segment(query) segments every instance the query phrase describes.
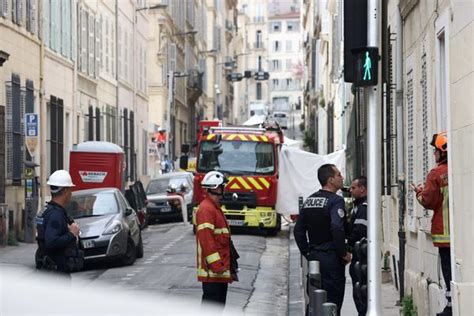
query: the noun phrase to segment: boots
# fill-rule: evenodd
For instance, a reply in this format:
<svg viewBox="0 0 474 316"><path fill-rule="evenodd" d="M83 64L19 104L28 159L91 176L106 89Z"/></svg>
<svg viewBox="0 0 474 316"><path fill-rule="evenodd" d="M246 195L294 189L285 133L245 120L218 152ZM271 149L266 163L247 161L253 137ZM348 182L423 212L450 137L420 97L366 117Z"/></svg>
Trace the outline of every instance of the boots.
<svg viewBox="0 0 474 316"><path fill-rule="evenodd" d="M450 306L446 306L442 312L435 314L438 316L452 316L452 307Z"/></svg>

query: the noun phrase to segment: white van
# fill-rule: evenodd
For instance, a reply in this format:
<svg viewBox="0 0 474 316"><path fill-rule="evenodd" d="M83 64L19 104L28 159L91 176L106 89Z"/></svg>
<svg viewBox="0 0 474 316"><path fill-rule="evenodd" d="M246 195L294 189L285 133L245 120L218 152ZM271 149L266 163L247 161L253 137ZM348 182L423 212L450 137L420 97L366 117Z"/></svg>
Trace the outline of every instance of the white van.
<svg viewBox="0 0 474 316"><path fill-rule="evenodd" d="M272 117L280 126L283 129L287 129L288 127L288 118L287 113L283 112L273 112Z"/></svg>

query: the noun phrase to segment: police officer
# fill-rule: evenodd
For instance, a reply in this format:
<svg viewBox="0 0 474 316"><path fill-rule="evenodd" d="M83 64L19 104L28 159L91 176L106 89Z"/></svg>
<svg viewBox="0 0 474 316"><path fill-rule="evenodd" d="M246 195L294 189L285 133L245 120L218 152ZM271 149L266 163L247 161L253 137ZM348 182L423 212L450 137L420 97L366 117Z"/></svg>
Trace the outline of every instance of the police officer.
<svg viewBox="0 0 474 316"><path fill-rule="evenodd" d="M79 234L79 227L67 214L65 208L69 203L71 199L73 183L68 172L64 170L56 170L49 178L47 183L50 187L52 198L43 211L37 218L38 248L36 256L37 262L37 268L67 274L72 271L79 269L83 261L79 252L77 242Z"/></svg>
<svg viewBox="0 0 474 316"><path fill-rule="evenodd" d="M364 176L359 176L352 181L350 189L351 194L354 199L354 206L351 212L349 234L347 238L348 244L352 249L356 242L360 241L363 238L367 238L367 178ZM353 287L353 298L359 315L365 315L367 311L367 298L363 299L355 290L356 282L360 281L358 278L354 268L357 261L359 261L357 254L353 252L353 255L349 270L352 279Z"/></svg>
<svg viewBox="0 0 474 316"><path fill-rule="evenodd" d="M309 196L304 203L301 212L294 229L295 240L302 255L309 260L316 260L320 262L321 281L322 287L327 293L327 301L337 304L338 314L340 314L344 296L345 284L345 265L351 261L351 254L346 252L345 243L345 206L343 198L335 193L343 187L343 177L335 165L331 164L325 164L318 169L318 179L322 187L322 189Z"/></svg>

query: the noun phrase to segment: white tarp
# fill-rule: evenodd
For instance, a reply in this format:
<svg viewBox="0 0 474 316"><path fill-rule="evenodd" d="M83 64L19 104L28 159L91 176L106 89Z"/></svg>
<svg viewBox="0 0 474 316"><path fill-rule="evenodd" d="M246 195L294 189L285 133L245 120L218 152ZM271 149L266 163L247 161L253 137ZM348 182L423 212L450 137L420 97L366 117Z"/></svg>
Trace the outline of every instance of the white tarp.
<svg viewBox="0 0 474 316"><path fill-rule="evenodd" d="M297 140L291 139L285 136L284 137L284 145L291 147L293 147L297 148L302 149L303 145L303 141L301 140Z"/></svg>
<svg viewBox="0 0 474 316"><path fill-rule="evenodd" d="M261 124L265 121L266 116L264 115L254 115L251 117L245 122L241 125L248 126L257 126Z"/></svg>
<svg viewBox="0 0 474 316"><path fill-rule="evenodd" d="M287 215L298 214L298 197L305 199L310 195L321 188L317 176L317 171L320 166L327 163L331 163L336 165L343 175L345 175L345 151L341 150L327 155L320 155L301 150L297 148L288 146L282 146L279 164L279 174L277 198L276 209L281 215Z"/></svg>

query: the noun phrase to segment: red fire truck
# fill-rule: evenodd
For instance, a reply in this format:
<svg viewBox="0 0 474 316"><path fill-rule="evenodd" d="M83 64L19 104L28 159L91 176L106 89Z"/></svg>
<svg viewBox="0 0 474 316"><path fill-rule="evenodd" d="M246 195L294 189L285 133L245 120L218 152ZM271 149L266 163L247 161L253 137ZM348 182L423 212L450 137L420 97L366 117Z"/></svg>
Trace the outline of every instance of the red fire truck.
<svg viewBox="0 0 474 316"><path fill-rule="evenodd" d="M281 216L276 212L275 207L277 197L278 175L278 160L280 147L284 139L282 131L277 124L268 124L263 128L237 127L222 127L214 121L200 122L200 128L196 150L196 164L194 192L193 200L197 205L204 199L204 192L200 185L205 174L213 169L226 174L229 179L222 201L222 209L231 226L250 227L265 229L271 234L276 234L281 228ZM182 159L180 163L186 166L187 162Z"/></svg>

